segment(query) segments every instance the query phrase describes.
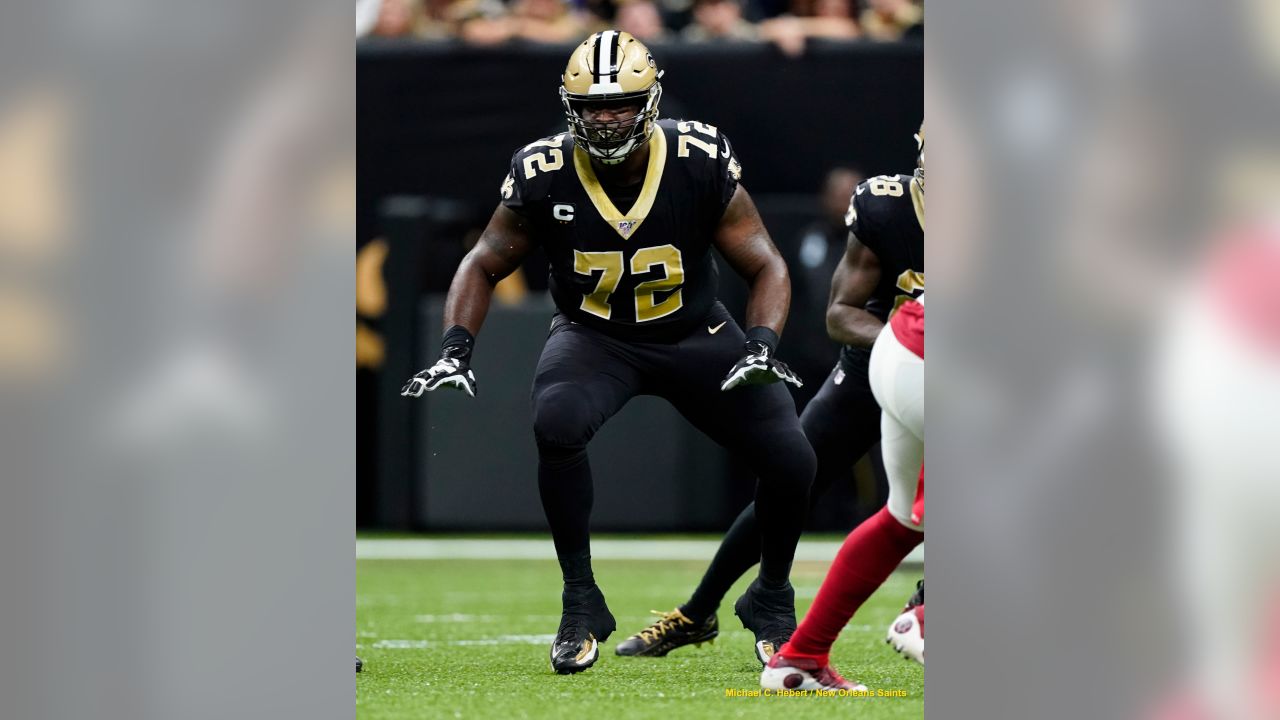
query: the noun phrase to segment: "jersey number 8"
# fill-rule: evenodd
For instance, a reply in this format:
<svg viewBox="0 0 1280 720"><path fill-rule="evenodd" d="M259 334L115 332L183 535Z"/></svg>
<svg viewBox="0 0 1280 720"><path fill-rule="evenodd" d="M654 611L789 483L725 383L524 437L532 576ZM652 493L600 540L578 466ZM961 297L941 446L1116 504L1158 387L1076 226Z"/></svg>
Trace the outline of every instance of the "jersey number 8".
<svg viewBox="0 0 1280 720"><path fill-rule="evenodd" d="M630 272L634 275L644 274L661 265L665 277L638 283L634 288L636 322L652 321L673 314L683 306L681 287L684 277L681 251L671 244L638 249L631 257ZM594 291L584 295L580 310L607 320L611 318L612 311L610 298L621 282L624 269L624 255L622 251L586 252L575 250L575 273L591 276L598 271L602 274ZM661 292L671 292L664 300L658 301L657 296Z"/></svg>
<svg viewBox="0 0 1280 720"><path fill-rule="evenodd" d="M904 194L904 189L902 184L898 179L898 175L891 176L878 176L870 180L868 184L871 192L873 196L882 196L899 197Z"/></svg>

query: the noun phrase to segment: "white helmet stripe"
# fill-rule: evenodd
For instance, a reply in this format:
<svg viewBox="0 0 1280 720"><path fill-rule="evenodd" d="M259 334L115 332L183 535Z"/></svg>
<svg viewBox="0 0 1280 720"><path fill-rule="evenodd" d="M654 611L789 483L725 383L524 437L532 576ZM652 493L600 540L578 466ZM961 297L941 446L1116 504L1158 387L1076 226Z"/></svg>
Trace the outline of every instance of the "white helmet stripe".
<svg viewBox="0 0 1280 720"><path fill-rule="evenodd" d="M602 50L602 44L597 36L596 42L592 50L592 63L591 68L593 75L593 84L598 84L601 80L600 74Z"/></svg>
<svg viewBox="0 0 1280 720"><path fill-rule="evenodd" d="M598 41L597 48L599 63L595 69L597 82L601 83L610 82L606 79L614 64L614 44L617 35L617 31L603 31Z"/></svg>

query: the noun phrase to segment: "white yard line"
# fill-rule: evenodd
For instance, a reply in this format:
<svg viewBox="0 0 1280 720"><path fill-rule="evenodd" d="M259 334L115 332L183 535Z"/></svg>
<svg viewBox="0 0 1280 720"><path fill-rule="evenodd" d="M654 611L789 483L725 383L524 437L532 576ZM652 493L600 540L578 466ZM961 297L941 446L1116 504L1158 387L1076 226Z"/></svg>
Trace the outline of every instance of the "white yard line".
<svg viewBox="0 0 1280 720"><path fill-rule="evenodd" d="M422 560L445 559L484 560L555 560L554 548L549 538L545 540L515 539L511 540L479 539L357 539L355 557L359 560ZM591 543L592 558L602 560L711 560L718 546L717 540L596 540ZM835 556L840 544L836 542L811 542L802 540L797 548L796 561L830 562ZM908 564L922 564L924 558L922 545L911 553L904 562Z"/></svg>
<svg viewBox="0 0 1280 720"><path fill-rule="evenodd" d="M550 643L556 638L554 634L537 635L527 634L520 635L502 635L494 637L477 639L437 640L411 639L390 639L380 640L366 645L357 643L357 649L362 649L366 647L383 650L421 650L443 645L456 646L487 646L510 645L545 645Z"/></svg>

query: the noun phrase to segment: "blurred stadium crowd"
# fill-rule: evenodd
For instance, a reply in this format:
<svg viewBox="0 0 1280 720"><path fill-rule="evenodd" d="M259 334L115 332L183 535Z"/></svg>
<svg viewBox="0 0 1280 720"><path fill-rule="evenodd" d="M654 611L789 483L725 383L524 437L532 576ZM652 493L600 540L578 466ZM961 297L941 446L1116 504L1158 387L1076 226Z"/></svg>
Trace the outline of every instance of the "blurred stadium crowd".
<svg viewBox="0 0 1280 720"><path fill-rule="evenodd" d="M357 0L357 37L410 38L434 41L460 40L473 45L494 45L514 41L541 43L576 42L599 30L613 28L629 32L646 43L676 41L699 43L729 41L772 42L788 55L802 54L807 38L884 41L923 37L923 6L913 0Z"/></svg>

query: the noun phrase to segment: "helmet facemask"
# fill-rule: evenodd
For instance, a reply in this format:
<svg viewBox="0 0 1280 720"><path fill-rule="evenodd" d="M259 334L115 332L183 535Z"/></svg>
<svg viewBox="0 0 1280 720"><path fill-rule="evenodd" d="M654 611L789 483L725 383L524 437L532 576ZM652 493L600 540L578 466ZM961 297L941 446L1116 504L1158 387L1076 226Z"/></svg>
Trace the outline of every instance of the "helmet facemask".
<svg viewBox="0 0 1280 720"><path fill-rule="evenodd" d="M587 96L570 94L562 87L560 93L570 131L578 145L587 150L590 155L606 165L619 164L644 145L652 135L654 124L657 120L661 89L660 83L654 82L649 88L643 91L602 96ZM616 106L633 105L639 107L639 113L625 120L603 122L590 121L584 117L583 110L593 105Z"/></svg>

